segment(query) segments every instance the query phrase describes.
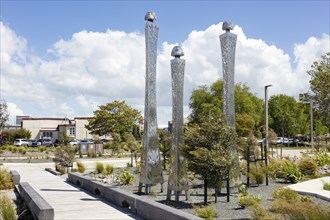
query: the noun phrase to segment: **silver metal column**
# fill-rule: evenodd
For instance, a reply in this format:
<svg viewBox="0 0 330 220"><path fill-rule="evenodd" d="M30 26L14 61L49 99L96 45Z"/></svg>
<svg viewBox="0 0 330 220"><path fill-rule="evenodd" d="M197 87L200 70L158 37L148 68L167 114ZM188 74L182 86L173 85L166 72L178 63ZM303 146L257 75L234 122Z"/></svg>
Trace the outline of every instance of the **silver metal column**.
<svg viewBox="0 0 330 220"><path fill-rule="evenodd" d="M268 176L268 157L267 153L269 148L268 131L269 133L268 120L268 87L270 87L273 85L266 85L265 88L265 127L266 131L265 140L266 145L264 150L265 156L266 174L266 183L267 187L269 183Z"/></svg>
<svg viewBox="0 0 330 220"><path fill-rule="evenodd" d="M179 148L184 145L183 130L184 121L183 116L183 90L184 82L185 60L179 58L185 54L180 46L175 46L172 50L171 56L176 57L171 60L172 91L172 137L171 160L171 166L169 171L169 175L167 193L167 200L171 200L171 192L174 191L175 197L175 201L179 201L179 195L184 189L186 193L186 199L189 200L189 191L187 171L187 165L186 161L184 157L180 155Z"/></svg>
<svg viewBox="0 0 330 220"><path fill-rule="evenodd" d="M236 123L235 118L235 104L234 93L235 87L234 80L235 58L235 51L236 47L237 35L230 32L235 26L229 21L225 21L223 24L222 29L226 31L225 33L219 36L220 38L222 57L223 78L224 84L224 103L223 112L226 117L228 125L235 129L236 128L235 123ZM240 177L239 160L238 156L237 145L235 145L232 150L231 154L235 161L235 165L232 169L230 178L231 184L235 186L241 183Z"/></svg>
<svg viewBox="0 0 330 220"><path fill-rule="evenodd" d="M153 12L148 12L145 16L146 23L145 26L146 59L146 74L145 97L144 129L143 144L143 149L141 169L139 184L139 192L141 192L142 184L145 184L145 193L149 195L148 187L151 185L164 182L160 157L159 144L158 135L156 95L156 73L157 51L157 47L158 33L159 27L152 22L156 19L156 14Z"/></svg>

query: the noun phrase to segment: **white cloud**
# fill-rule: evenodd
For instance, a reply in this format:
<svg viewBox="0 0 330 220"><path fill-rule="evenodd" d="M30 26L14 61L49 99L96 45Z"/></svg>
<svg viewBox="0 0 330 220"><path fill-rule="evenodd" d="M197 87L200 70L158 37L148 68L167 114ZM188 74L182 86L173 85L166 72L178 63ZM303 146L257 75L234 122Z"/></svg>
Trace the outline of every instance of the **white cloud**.
<svg viewBox="0 0 330 220"><path fill-rule="evenodd" d="M104 33L98 32L81 31L72 35L71 39L66 40L62 39L55 43L48 51L53 59L46 59L29 54L27 41L22 37L18 36L7 26L0 22L1 28L1 90L3 98L9 101L13 100L22 109L28 109L33 115L33 109L44 112L44 116L59 116L64 117L91 116L98 105L103 105L114 100L124 100L143 114L144 106L145 68L145 53L144 36L138 33L127 33L119 31L108 30ZM321 55L329 51L329 35L323 35L320 39L313 37L300 44L296 44L294 49L295 59L295 68L291 63L289 55L273 45L269 45L261 39L252 39L245 35L241 27L236 26L232 33L237 34L235 81L247 84L258 97L263 98L264 86L268 84L274 85L269 91L270 95L282 93L297 97L299 93L308 90L309 75L306 73L313 61L320 59ZM183 57L186 61L184 92L185 103L185 117L189 114L188 103L192 90L201 85L210 85L222 76L221 54L219 36L223 32L220 23L201 31L192 31L187 38L181 45L185 53ZM158 52L157 65L157 89L158 123L165 126L171 118L171 109L172 97L170 63L172 49L175 45L164 42L157 42L161 47ZM14 115L21 113L11 107L10 114Z"/></svg>
<svg viewBox="0 0 330 220"><path fill-rule="evenodd" d="M7 105L7 110L9 114L9 119L8 123L14 125L16 124L16 116L22 116L24 115L23 110L18 107L15 103L8 102L6 103Z"/></svg>

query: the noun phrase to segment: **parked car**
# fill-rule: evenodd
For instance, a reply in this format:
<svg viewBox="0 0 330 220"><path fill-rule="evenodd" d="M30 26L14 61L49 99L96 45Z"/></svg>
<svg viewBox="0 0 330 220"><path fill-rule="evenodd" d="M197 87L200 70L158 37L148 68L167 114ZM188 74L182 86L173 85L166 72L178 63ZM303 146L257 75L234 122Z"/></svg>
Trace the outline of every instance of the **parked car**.
<svg viewBox="0 0 330 220"><path fill-rule="evenodd" d="M34 140L32 140L29 144L30 147L36 147L41 146L41 140L39 139L40 140L36 139Z"/></svg>
<svg viewBox="0 0 330 220"><path fill-rule="evenodd" d="M298 145L299 145L299 141L300 143L299 139L293 138L289 138L289 144L291 145L295 145L293 146Z"/></svg>
<svg viewBox="0 0 330 220"><path fill-rule="evenodd" d="M14 145L17 146L29 146L30 143L31 142L25 139L17 139L14 141Z"/></svg>
<svg viewBox="0 0 330 220"><path fill-rule="evenodd" d="M285 138L281 137L277 137L274 141L275 144L282 144L286 145L289 144L289 139L284 137Z"/></svg>
<svg viewBox="0 0 330 220"><path fill-rule="evenodd" d="M68 143L72 146L77 146L79 144L79 140L75 139L71 141Z"/></svg>
<svg viewBox="0 0 330 220"><path fill-rule="evenodd" d="M42 141L41 145L46 146L53 146L53 142L52 142L51 138L43 138Z"/></svg>

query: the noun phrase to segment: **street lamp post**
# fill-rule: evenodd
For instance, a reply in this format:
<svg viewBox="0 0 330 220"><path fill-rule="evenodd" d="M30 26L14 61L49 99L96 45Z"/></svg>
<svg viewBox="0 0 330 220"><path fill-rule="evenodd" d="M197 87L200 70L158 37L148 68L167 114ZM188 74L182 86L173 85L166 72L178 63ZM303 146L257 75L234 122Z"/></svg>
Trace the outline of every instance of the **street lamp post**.
<svg viewBox="0 0 330 220"><path fill-rule="evenodd" d="M266 131L265 138L266 144L264 150L265 161L266 167L266 185L268 186L268 157L267 153L268 149L268 87L270 87L273 85L266 85L265 88L265 127Z"/></svg>
<svg viewBox="0 0 330 220"><path fill-rule="evenodd" d="M314 144L313 127L313 100L311 96L310 99L310 125L311 129L310 127L311 131L310 131L311 133L311 147L312 149Z"/></svg>

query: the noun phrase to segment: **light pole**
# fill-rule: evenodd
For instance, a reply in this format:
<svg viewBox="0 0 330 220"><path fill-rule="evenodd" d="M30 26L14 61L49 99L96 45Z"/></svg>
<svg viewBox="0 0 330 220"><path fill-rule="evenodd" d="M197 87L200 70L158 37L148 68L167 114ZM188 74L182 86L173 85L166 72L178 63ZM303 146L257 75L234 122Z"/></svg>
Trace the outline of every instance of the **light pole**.
<svg viewBox="0 0 330 220"><path fill-rule="evenodd" d="M310 98L310 125L311 129L310 127L311 131L310 130L311 134L311 148L313 148L314 143L313 138L314 140L313 133L313 100L311 95Z"/></svg>
<svg viewBox="0 0 330 220"><path fill-rule="evenodd" d="M268 146L268 87L270 87L273 85L266 85L265 88L265 127L266 131L265 138L266 144L264 150L265 159L266 169L266 184L268 187L268 160L267 156Z"/></svg>

